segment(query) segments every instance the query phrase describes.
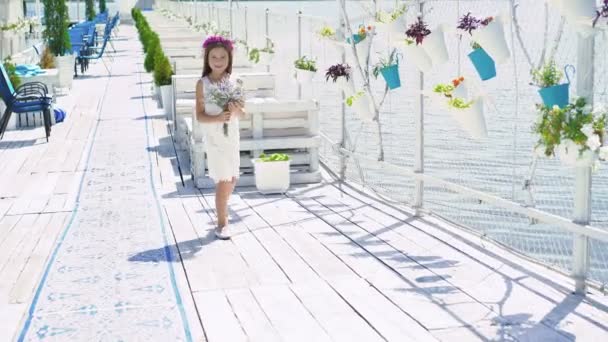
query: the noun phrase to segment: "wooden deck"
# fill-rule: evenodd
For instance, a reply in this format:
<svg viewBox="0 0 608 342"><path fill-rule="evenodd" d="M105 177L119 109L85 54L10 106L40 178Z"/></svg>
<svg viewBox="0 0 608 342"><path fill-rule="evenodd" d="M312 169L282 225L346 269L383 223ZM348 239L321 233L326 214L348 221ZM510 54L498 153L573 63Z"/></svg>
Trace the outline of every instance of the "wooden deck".
<svg viewBox="0 0 608 342"><path fill-rule="evenodd" d="M466 341L489 340L542 341L602 341L608 336L608 299L593 291L585 298L568 294L573 287L570 279L515 256L433 217L414 218L408 209L389 206L353 186L341 186L327 175L323 184L293 187L286 195L262 196L252 188L239 188L231 199L230 212L234 237L229 241L217 241L212 234L215 219L213 192L194 189L190 179L187 152L176 154L167 123L144 87L124 85L125 77L141 70L141 62L116 57L114 77L93 77L76 81L74 99L79 99L67 121L54 127L50 144L42 142L42 129L8 132L0 145L0 341L17 339L48 260L75 209L81 178L93 171L85 167L90 146L95 147L93 133L96 122L118 118L125 103L140 126L150 127L150 142L143 153L152 156L151 175L167 226L169 246L159 245L157 249L142 249L136 244L112 242L112 252L139 261L154 255L154 264L172 264L193 341ZM99 128L105 139L115 139L116 146L137 142L135 138L112 133L112 124ZM129 39L116 45L118 50L137 44L133 29L124 26L121 32ZM130 326L133 321L125 319L123 340L138 340ZM162 314L154 304L136 309ZM175 251L175 257L163 259L162 249ZM148 85L152 76L141 73L141 83ZM115 91L102 99L106 83ZM86 329L89 316L82 314L80 324ZM130 165L107 165L123 169ZM128 233L119 241L128 242ZM116 289L116 297L125 294Z"/></svg>

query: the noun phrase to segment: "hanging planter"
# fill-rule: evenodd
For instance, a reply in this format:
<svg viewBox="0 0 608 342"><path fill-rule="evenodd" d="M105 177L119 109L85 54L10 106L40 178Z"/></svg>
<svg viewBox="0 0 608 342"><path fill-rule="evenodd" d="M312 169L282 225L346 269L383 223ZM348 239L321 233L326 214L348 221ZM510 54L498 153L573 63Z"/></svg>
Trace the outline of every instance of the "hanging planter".
<svg viewBox="0 0 608 342"><path fill-rule="evenodd" d="M434 92L440 94L440 101L446 101L448 111L462 129L468 133L473 139L482 139L487 137L487 131L483 108L483 100L479 97L470 101L465 100L468 94L465 86L463 76L453 80L451 84L439 84L434 87Z"/></svg>
<svg viewBox="0 0 608 342"><path fill-rule="evenodd" d="M585 98L580 97L562 108L556 106L550 107L538 104L537 108L541 114L534 127L534 131L539 137L536 149L542 151L544 155L549 156L557 155L563 165L570 167L597 167L596 160L608 160L608 146L603 146L607 143L606 130L608 126L608 110L602 105L588 106Z"/></svg>
<svg viewBox="0 0 608 342"><path fill-rule="evenodd" d="M422 46L432 61L433 65L439 65L447 62L449 58L447 47L445 41L443 28L439 26L429 34L424 40Z"/></svg>
<svg viewBox="0 0 608 342"><path fill-rule="evenodd" d="M352 107L362 121L368 122L372 122L375 116L375 114L372 108L372 104L371 99L368 94L360 90L359 92L351 96L346 99L346 104L350 107Z"/></svg>
<svg viewBox="0 0 608 342"><path fill-rule="evenodd" d="M392 34L398 34L403 32L406 26L405 19L405 14L407 10L407 5L401 5L400 7L396 8L391 12L378 11L376 18L376 25L379 31Z"/></svg>
<svg viewBox="0 0 608 342"><path fill-rule="evenodd" d="M316 65L316 61L307 57L308 56L302 56L295 61L294 64L296 68L296 79L299 83L304 84L311 83L314 76L317 70Z"/></svg>
<svg viewBox="0 0 608 342"><path fill-rule="evenodd" d="M479 47L472 52L468 54L468 56L475 68L481 79L481 80L485 81L494 78L496 75L496 67L493 59L487 54L483 48Z"/></svg>
<svg viewBox="0 0 608 342"><path fill-rule="evenodd" d="M566 65L564 72L568 81L567 83L559 84L563 74L556 66L555 61L551 61L544 65L541 69L533 71L533 78L535 82L541 89L538 91L544 105L550 108L557 106L562 109L569 104L569 92L570 76L568 71L571 71L574 75L574 67L571 65Z"/></svg>
<svg viewBox="0 0 608 342"><path fill-rule="evenodd" d="M472 16L470 12L460 18L457 28L470 34L473 40L472 45L475 48L483 47L486 53L492 57L497 63L502 63L510 57L510 52L505 38L502 24L497 17L488 17L481 19Z"/></svg>
<svg viewBox="0 0 608 342"><path fill-rule="evenodd" d="M271 40L267 38L267 43L265 48L260 49L256 48L252 48L249 52L249 60L254 63L258 63L264 65L270 65L274 57L274 44Z"/></svg>
<svg viewBox="0 0 608 342"><path fill-rule="evenodd" d="M331 78L338 88L344 92L347 97L354 94L354 83L352 77L351 71L351 67L347 64L335 64L328 68L325 75L328 82Z"/></svg>
<svg viewBox="0 0 608 342"><path fill-rule="evenodd" d="M431 70L433 64L431 59L425 50L419 45L415 45L413 41L406 40L406 44L404 48L406 58L408 58L421 72L425 73Z"/></svg>
<svg viewBox="0 0 608 342"><path fill-rule="evenodd" d="M391 54L388 59L381 58L379 63L376 64L373 69L373 76L377 79L378 75L381 73L386 82L388 87L392 90L400 87L401 85L398 66L398 61L396 55L396 49Z"/></svg>
<svg viewBox="0 0 608 342"><path fill-rule="evenodd" d="M423 47L424 42L426 42L426 38L432 33L427 27L427 24L423 22L421 17L418 17L417 22L411 25L406 32L406 44L405 48L406 54L414 63L421 72L428 72L431 68L433 64L433 60L429 55L427 50ZM430 45L436 45L436 41L435 44Z"/></svg>
<svg viewBox="0 0 608 342"><path fill-rule="evenodd" d="M273 154L269 156L262 154L260 157L252 160L254 167L255 181L256 187L262 194L284 193L290 188L290 157L284 154Z"/></svg>

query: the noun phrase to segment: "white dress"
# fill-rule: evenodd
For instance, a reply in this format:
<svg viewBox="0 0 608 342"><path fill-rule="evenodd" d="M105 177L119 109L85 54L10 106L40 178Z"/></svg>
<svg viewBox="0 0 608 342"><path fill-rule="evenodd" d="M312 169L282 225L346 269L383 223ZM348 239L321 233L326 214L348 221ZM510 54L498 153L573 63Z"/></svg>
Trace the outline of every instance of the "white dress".
<svg viewBox="0 0 608 342"><path fill-rule="evenodd" d="M240 139L238 118L233 116L228 124L228 136L224 136L223 123L219 122L207 123L201 123L203 129L204 145L207 158L207 165L209 173L209 177L216 183L224 181L230 181L234 178L239 178L240 160L239 144ZM216 86L206 76L202 78L203 85L205 113L209 115L218 115L222 112L221 108L211 101L209 89ZM230 82L234 82L231 76Z"/></svg>

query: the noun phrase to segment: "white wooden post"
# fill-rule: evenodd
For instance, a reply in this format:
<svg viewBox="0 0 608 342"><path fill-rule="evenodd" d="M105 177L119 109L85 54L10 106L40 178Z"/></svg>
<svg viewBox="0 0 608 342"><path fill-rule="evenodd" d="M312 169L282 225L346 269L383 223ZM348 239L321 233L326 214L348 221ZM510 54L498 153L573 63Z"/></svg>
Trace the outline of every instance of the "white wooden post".
<svg viewBox="0 0 608 342"><path fill-rule="evenodd" d="M423 93L424 87L424 73L418 70L418 84L420 93L416 98L416 107L415 112L417 117L415 121L415 138L414 165L414 172L419 173L424 173L424 97ZM423 198L424 182L421 180L415 180L413 206L416 216L420 216L421 212L420 210L423 205ZM423 14L424 6L424 2L419 2L419 10L421 17Z"/></svg>
<svg viewBox="0 0 608 342"><path fill-rule="evenodd" d="M585 97L589 105L593 105L594 63L594 35L584 38L579 35L578 44L577 69L577 95L581 97ZM579 224L588 224L591 217L591 166L585 167L577 167L575 170L575 187L573 221ZM584 296L586 292L586 277L589 266L589 240L587 236L579 234L575 234L573 244L573 256L572 275L575 280L575 293Z"/></svg>
<svg viewBox="0 0 608 342"><path fill-rule="evenodd" d="M265 35L266 47L269 47L268 41L269 37L269 8L266 8L265 15ZM270 65L267 65L266 67L266 71L269 72L270 72Z"/></svg>
<svg viewBox="0 0 608 342"><path fill-rule="evenodd" d="M344 91L341 91L341 127L340 148L344 149L346 146L345 142L346 134L346 106L345 101L346 97ZM343 183L345 181L346 165L346 156L342 153L340 153L340 179ZM337 38L342 41L344 41L344 34L346 30L344 17L341 14L340 21L340 30L341 34ZM345 49L341 47L341 62L342 64L346 63L346 58Z"/></svg>
<svg viewBox="0 0 608 342"><path fill-rule="evenodd" d="M297 16L297 22L298 42L298 58L302 58L302 32L301 21L302 11L298 11ZM301 83L298 82L298 99L302 99L302 87Z"/></svg>

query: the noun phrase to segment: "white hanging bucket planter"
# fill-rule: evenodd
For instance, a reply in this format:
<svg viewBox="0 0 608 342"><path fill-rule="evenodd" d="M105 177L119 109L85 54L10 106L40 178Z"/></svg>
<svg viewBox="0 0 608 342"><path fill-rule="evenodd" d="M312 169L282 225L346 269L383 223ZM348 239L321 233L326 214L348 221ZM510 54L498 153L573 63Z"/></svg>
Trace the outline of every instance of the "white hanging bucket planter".
<svg viewBox="0 0 608 342"><path fill-rule="evenodd" d="M406 29L406 25L404 17L404 15L402 15L393 21L388 23L380 22L376 22L376 30L382 33L395 34L404 32Z"/></svg>
<svg viewBox="0 0 608 342"><path fill-rule="evenodd" d="M299 83L304 84L308 84L312 83L312 79L313 79L316 72L308 70L298 69L296 69L296 79Z"/></svg>
<svg viewBox="0 0 608 342"><path fill-rule="evenodd" d="M369 49L371 40L366 37L366 38L361 41L355 45L358 57L361 62L361 64L365 64L365 63Z"/></svg>
<svg viewBox="0 0 608 342"><path fill-rule="evenodd" d="M422 43L423 48L431 59L434 66L435 65L439 65L447 62L449 58L447 47L445 41L443 27L440 25L432 31L432 33L425 37Z"/></svg>
<svg viewBox="0 0 608 342"><path fill-rule="evenodd" d="M239 44L235 48L233 54L233 66L238 67L246 67L250 66L250 62L246 47L243 46Z"/></svg>
<svg viewBox="0 0 608 342"><path fill-rule="evenodd" d="M284 193L289 189L290 183L290 161L271 161L265 162L258 159L251 159L254 166L255 181L256 187L262 194L280 193Z"/></svg>
<svg viewBox="0 0 608 342"><path fill-rule="evenodd" d="M460 126L464 130L474 139L482 139L487 137L487 131L483 108L483 100L480 98L476 98L470 108L462 109L458 109L451 107L449 110L450 113Z"/></svg>
<svg viewBox="0 0 608 342"><path fill-rule="evenodd" d="M468 98L468 91L465 84L464 85L464 81L461 81L457 87L455 87L453 93L452 91L452 96L459 98L463 98L464 99Z"/></svg>
<svg viewBox="0 0 608 342"><path fill-rule="evenodd" d="M274 57L274 53L262 52L261 50L259 53L259 64L266 65L270 65Z"/></svg>
<svg viewBox="0 0 608 342"><path fill-rule="evenodd" d="M371 99L367 93L353 100L352 107L362 121L368 122L372 122L375 116L375 114L372 105Z"/></svg>
<svg viewBox="0 0 608 342"><path fill-rule="evenodd" d="M411 60L418 69L423 73L428 72L432 68L433 64L431 59L425 50L421 46L413 44L407 45L407 43L404 49L406 61Z"/></svg>
<svg viewBox="0 0 608 342"><path fill-rule="evenodd" d="M506 40L502 23L497 15L487 26L478 28L472 32L472 39L481 45L482 48L493 58L496 63L503 63L510 58L510 52Z"/></svg>
<svg viewBox="0 0 608 342"><path fill-rule="evenodd" d="M173 102L172 100L173 94L172 89L173 91L173 87L170 85L166 85L164 86L160 86L160 90L162 101L164 112L166 116L167 119L172 119L173 117L172 113L173 105L172 107Z"/></svg>
<svg viewBox="0 0 608 342"><path fill-rule="evenodd" d="M347 82L346 77L342 76L341 76L337 78L335 83L339 89L340 89L344 92L347 97L352 95L355 93L354 82L352 76L350 76L348 81Z"/></svg>
<svg viewBox="0 0 608 342"><path fill-rule="evenodd" d="M579 150L580 146L573 144L570 145L566 144L561 144L557 146L557 154L562 164L567 167L592 167L596 160L596 153L588 149L581 154Z"/></svg>

